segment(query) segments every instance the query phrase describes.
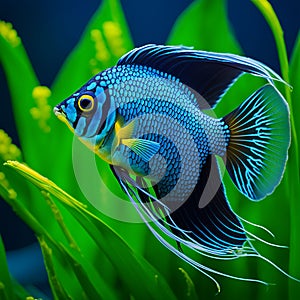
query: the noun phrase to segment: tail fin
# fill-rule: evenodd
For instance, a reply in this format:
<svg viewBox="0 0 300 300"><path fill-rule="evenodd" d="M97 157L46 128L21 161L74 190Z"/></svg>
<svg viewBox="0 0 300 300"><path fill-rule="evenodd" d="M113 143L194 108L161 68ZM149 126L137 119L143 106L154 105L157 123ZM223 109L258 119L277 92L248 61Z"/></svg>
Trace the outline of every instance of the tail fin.
<svg viewBox="0 0 300 300"><path fill-rule="evenodd" d="M287 104L284 99L274 86L266 85L253 94L232 112L223 118L230 131L230 139L227 152L224 158L227 170L236 186L244 195L253 200L260 200L272 192L281 180L287 158L287 152L290 142L289 112Z"/></svg>

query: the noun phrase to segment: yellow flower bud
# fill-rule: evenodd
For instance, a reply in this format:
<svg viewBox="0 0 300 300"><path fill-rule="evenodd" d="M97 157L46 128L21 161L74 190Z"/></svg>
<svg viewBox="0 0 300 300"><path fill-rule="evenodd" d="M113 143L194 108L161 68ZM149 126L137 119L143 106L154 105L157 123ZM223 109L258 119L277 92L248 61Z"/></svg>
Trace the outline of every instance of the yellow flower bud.
<svg viewBox="0 0 300 300"><path fill-rule="evenodd" d="M12 24L7 22L1 21L0 22L0 36L2 36L11 46L15 47L19 45L21 41L17 34L17 32L12 28Z"/></svg>
<svg viewBox="0 0 300 300"><path fill-rule="evenodd" d="M38 86L33 89L32 94L33 98L38 99L46 99L50 97L51 96L51 92L49 88L45 86Z"/></svg>
<svg viewBox="0 0 300 300"><path fill-rule="evenodd" d="M101 31L98 29L92 29L90 33L90 37L93 42L94 42L95 50L95 57L89 61L92 68L92 73L95 74L95 70L97 70L101 69L101 64L105 66L109 60L111 56L107 48L102 35Z"/></svg>
<svg viewBox="0 0 300 300"><path fill-rule="evenodd" d="M30 112L33 118L33 119L37 120L40 128L45 132L49 132L50 128L47 123L51 116L51 108L49 104L48 106L48 99L51 95L51 92L49 88L45 86L38 86L34 88L32 92L32 96L35 100L37 106L30 109Z"/></svg>
<svg viewBox="0 0 300 300"><path fill-rule="evenodd" d="M8 194L8 198L12 199L16 199L17 195L16 191L10 187L10 185L7 179L6 178L5 174L2 172L0 172L0 185L6 190Z"/></svg>
<svg viewBox="0 0 300 300"><path fill-rule="evenodd" d="M6 133L4 130L0 129L0 159L4 160L2 161L13 160L19 160L21 157L21 152L19 148L16 145L12 144L12 140L11 139Z"/></svg>
<svg viewBox="0 0 300 300"><path fill-rule="evenodd" d="M123 44L122 33L122 31L120 26L117 22L109 21L108 21L103 23L103 30L108 44L111 51L115 56L119 57L123 55L126 51L126 50Z"/></svg>

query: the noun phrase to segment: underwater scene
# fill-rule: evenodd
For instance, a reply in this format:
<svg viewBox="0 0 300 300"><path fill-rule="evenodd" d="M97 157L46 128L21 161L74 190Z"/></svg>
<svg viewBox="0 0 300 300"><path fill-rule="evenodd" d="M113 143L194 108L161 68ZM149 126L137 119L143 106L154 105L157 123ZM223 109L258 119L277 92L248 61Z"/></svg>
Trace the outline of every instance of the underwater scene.
<svg viewBox="0 0 300 300"><path fill-rule="evenodd" d="M282 1L252 0L220 0L144 1L130 0L56 1L46 2L34 0L27 3L15 1L0 2L0 300L101 299L192 299L298 299L300 292L300 186L299 141L300 121L296 115L300 110L300 3L295 0Z"/></svg>

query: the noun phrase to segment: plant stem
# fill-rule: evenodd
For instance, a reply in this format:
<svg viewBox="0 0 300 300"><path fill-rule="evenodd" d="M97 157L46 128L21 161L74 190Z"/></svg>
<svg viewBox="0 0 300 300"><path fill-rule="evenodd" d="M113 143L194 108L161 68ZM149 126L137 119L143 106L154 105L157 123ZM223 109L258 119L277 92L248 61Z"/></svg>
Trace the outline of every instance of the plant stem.
<svg viewBox="0 0 300 300"><path fill-rule="evenodd" d="M289 269L292 276L300 276L298 264L299 264L299 251L300 247L299 242L299 211L300 207L299 196L299 161L297 133L294 118L292 102L291 89L286 84L285 89L285 96L290 108L290 117L292 141L289 151L289 158L286 170L285 182L286 190L286 195L290 195L290 207L291 215L290 225L291 229L290 238L290 256ZM277 49L283 79L288 83L290 82L289 66L285 42L282 29L278 19L270 3L266 0L251 0L257 7L265 18L273 34ZM292 281L289 287L289 299L298 299L300 288L300 282Z"/></svg>
<svg viewBox="0 0 300 300"><path fill-rule="evenodd" d="M285 44L283 31L279 21L276 14L273 9L270 3L266 0L251 0L256 6L262 14L266 20L273 34L277 48L279 59L282 75L283 79L287 82L289 82L289 68L286 48ZM287 86L286 90L287 98L290 98L290 90Z"/></svg>
<svg viewBox="0 0 300 300"><path fill-rule="evenodd" d="M69 295L67 293L64 289L59 280L57 277L54 267L53 263L52 250L47 244L43 236L37 236L37 237L40 244L44 259L45 264L48 274L49 282L55 299L70 299Z"/></svg>
<svg viewBox="0 0 300 300"><path fill-rule="evenodd" d="M49 193L50 192L42 191L41 192L42 194L46 200L48 205L49 205L54 215L57 222L65 236L71 248L72 248L80 252L80 250L76 242L65 223L64 222L63 217L60 211L53 200L52 199Z"/></svg>
<svg viewBox="0 0 300 300"><path fill-rule="evenodd" d="M273 34L275 41L277 49L279 60L282 77L288 84L290 82L289 73L289 65L287 53L286 46L284 38L284 33L281 26L277 16L270 3L266 0L251 0L261 13L264 17L270 28ZM291 88L287 85L285 85L285 97L289 105L290 111L291 132L293 139L293 143L292 148L296 151L292 153L298 153L298 144L296 130L293 115L293 111L291 97ZM299 166L299 159L297 155L294 154L297 166Z"/></svg>

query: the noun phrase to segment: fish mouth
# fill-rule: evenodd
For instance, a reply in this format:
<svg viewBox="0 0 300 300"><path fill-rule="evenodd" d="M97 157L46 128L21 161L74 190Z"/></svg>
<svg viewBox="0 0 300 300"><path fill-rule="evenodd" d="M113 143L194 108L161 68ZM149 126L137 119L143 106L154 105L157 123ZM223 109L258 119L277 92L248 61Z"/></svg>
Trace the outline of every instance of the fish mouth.
<svg viewBox="0 0 300 300"><path fill-rule="evenodd" d="M54 114L58 117L62 117L66 118L66 116L61 107L54 107L53 110Z"/></svg>
<svg viewBox="0 0 300 300"><path fill-rule="evenodd" d="M53 110L54 113L59 120L66 124L68 128L69 128L71 132L74 132L74 129L70 124L65 113L62 109L61 107L54 107Z"/></svg>
<svg viewBox="0 0 300 300"><path fill-rule="evenodd" d="M66 123L67 121L67 116L61 107L59 107L55 106L53 109L53 111L57 118L62 121Z"/></svg>

